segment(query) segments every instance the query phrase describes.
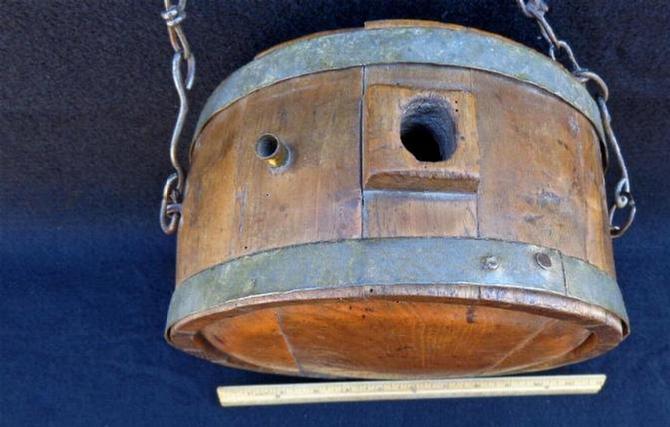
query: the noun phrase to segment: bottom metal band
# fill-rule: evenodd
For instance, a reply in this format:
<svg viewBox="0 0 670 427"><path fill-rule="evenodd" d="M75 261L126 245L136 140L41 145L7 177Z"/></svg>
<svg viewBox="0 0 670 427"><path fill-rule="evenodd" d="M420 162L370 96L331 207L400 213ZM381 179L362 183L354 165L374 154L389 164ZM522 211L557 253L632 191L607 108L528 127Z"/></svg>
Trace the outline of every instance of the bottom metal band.
<svg viewBox="0 0 670 427"><path fill-rule="evenodd" d="M628 323L622 296L615 279L582 260L566 256L555 250L517 242L464 238L384 238L312 243L276 249L238 258L203 271L191 277L177 287L173 295L168 313L167 328L188 316L245 298L304 290L330 289L357 286L432 285L458 285L508 287L557 294L602 307Z"/></svg>

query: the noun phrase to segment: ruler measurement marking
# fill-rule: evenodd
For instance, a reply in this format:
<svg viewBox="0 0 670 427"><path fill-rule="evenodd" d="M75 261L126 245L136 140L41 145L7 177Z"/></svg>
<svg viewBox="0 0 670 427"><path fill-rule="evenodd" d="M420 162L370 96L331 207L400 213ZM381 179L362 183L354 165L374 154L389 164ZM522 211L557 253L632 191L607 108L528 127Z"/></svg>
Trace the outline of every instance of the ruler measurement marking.
<svg viewBox="0 0 670 427"><path fill-rule="evenodd" d="M425 380L339 382L238 386L224 386L217 389L218 396L222 406L241 406L362 401L385 400L484 397L507 396L554 395L559 394L593 394L600 391L607 377L601 374L585 375L513 377Z"/></svg>

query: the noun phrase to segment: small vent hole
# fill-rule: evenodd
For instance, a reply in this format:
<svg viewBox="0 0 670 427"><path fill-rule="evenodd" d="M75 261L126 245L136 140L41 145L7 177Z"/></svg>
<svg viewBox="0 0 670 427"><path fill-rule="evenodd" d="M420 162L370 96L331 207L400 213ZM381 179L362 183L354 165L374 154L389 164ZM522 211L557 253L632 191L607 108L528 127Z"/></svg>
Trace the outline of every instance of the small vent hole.
<svg viewBox="0 0 670 427"><path fill-rule="evenodd" d="M413 100L405 107L401 123L401 141L404 146L418 161L427 162L438 162L448 160L456 150L455 124L448 103L441 99L433 97L426 97Z"/></svg>
<svg viewBox="0 0 670 427"><path fill-rule="evenodd" d="M275 136L271 135L264 135L259 138L256 144L256 152L259 158L264 159L269 157L276 153L278 148L279 142Z"/></svg>

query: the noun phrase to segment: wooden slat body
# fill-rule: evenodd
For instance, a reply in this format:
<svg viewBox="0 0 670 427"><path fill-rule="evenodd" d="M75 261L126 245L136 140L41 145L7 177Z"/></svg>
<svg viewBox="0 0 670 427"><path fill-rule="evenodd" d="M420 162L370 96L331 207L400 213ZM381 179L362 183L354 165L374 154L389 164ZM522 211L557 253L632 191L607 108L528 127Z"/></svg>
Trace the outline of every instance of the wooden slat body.
<svg viewBox="0 0 670 427"><path fill-rule="evenodd" d="M543 246L584 261L614 277L611 240L608 234L598 139L592 125L581 113L553 95L520 81L471 69L425 65L397 64L359 67L298 77L254 92L213 116L198 139L189 176L178 243L177 286L208 268L245 256L285 246L352 239L412 237L449 237L503 240ZM621 321L602 308L555 295L512 289L483 291L470 284L448 290L405 283L393 290L382 287L373 289L337 288L272 295L237 304L234 309L197 314L170 329L169 337L175 345L219 363L268 372L313 376L391 378L494 374L542 369L588 358L610 349L624 338ZM400 128L409 102L420 97L444 101L455 123L456 149L447 161L420 162L404 148ZM256 139L267 132L277 136L290 149L291 161L284 169L274 170L254 154ZM253 283L233 283L229 285L253 288Z"/></svg>

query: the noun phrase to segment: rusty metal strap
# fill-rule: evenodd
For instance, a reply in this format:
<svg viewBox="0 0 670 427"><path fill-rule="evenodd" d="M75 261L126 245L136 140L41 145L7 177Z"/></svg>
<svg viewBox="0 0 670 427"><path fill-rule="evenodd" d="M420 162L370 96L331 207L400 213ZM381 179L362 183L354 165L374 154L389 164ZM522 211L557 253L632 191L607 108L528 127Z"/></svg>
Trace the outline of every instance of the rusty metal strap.
<svg viewBox="0 0 670 427"><path fill-rule="evenodd" d="M625 307L616 280L584 261L563 255L559 251L523 243L469 238L385 238L312 243L271 250L243 257L214 266L191 277L177 287L173 295L168 315L167 328L186 317L250 298L301 291L366 286L438 285L455 286L464 285L494 288L513 288L568 297L601 307L628 323Z"/></svg>
<svg viewBox="0 0 670 427"><path fill-rule="evenodd" d="M523 45L493 34L453 25L442 27L397 27L358 29L294 41L280 48L275 49L249 63L236 71L220 84L209 98L199 118L194 137L194 141L210 118L237 100L257 90L288 79L315 73L367 65L405 63L450 66L482 70L512 78L535 86L554 94L580 111L592 122L602 138L603 126L598 106L587 90L569 71L553 60Z"/></svg>

